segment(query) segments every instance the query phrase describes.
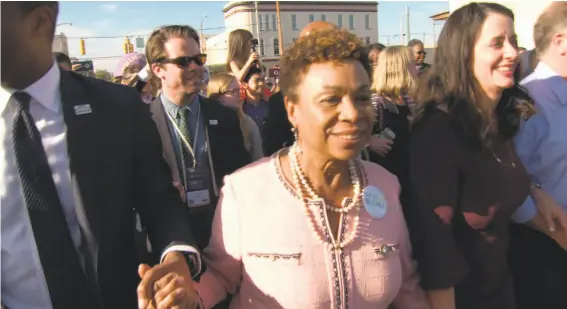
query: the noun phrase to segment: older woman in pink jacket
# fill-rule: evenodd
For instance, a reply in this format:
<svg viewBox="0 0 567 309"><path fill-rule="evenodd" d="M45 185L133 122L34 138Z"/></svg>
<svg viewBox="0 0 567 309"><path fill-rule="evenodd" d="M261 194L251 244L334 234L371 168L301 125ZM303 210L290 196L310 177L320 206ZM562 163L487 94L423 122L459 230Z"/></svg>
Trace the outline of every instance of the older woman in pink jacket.
<svg viewBox="0 0 567 309"><path fill-rule="evenodd" d="M210 244L202 253L207 269L199 283L180 284L172 274L170 284L162 284L155 296L157 303L164 308L177 304L194 302L197 296L202 308L211 308L232 293L231 309L327 309L331 308L386 309L392 305L398 309L428 309L423 291L419 287L406 225L398 198L400 187L397 178L378 165L358 160L358 155L369 140L375 118L371 103L369 78L365 68L368 61L359 38L346 31L334 29L315 32L296 41L282 56L281 84L289 119L296 135L296 144L227 176L215 216Z"/></svg>

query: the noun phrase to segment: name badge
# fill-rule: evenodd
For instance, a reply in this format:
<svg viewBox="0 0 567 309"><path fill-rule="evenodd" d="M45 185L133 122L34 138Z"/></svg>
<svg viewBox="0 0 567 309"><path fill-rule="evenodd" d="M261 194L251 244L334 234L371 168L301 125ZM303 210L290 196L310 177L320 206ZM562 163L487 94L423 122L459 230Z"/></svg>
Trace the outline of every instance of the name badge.
<svg viewBox="0 0 567 309"><path fill-rule="evenodd" d="M186 193L187 199L187 203L190 208L206 206L210 204L210 200L209 189L204 189L206 190L190 191Z"/></svg>
<svg viewBox="0 0 567 309"><path fill-rule="evenodd" d="M74 110L76 115L79 115L88 114L92 112L92 110L89 104L86 104L82 105L78 105L74 106Z"/></svg>
<svg viewBox="0 0 567 309"><path fill-rule="evenodd" d="M387 209L387 202L385 197L383 193L377 188L373 186L369 186L364 189L363 198L364 206L366 210L373 218L377 219L381 219L386 215Z"/></svg>

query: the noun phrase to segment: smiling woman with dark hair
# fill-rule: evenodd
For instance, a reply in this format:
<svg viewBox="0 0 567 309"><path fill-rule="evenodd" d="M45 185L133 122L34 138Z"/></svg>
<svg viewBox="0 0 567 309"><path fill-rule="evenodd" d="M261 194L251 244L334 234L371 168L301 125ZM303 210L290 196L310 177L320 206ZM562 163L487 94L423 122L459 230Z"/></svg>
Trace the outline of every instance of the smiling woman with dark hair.
<svg viewBox="0 0 567 309"><path fill-rule="evenodd" d="M516 309L511 277L506 262L509 235L508 224L513 213L529 195L531 179L516 154L512 138L517 134L521 119L534 113L531 99L519 85L514 73L518 60L518 50L514 26L514 15L507 7L493 3L471 3L455 11L448 19L440 35L434 62L444 64L434 66L421 82L416 98L417 107L410 148L410 172L415 204L408 207L414 232L416 257L422 277L422 285L428 292L433 308L482 309Z"/></svg>

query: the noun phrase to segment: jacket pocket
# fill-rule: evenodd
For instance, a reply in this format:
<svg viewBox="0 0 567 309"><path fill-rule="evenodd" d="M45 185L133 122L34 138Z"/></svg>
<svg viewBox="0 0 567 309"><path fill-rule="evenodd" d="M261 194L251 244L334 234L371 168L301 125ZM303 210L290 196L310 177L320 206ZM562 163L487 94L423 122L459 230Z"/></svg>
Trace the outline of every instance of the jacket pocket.
<svg viewBox="0 0 567 309"><path fill-rule="evenodd" d="M276 263L284 263L292 265L299 265L301 258L301 253L270 253L266 252L248 251L247 256L251 259L266 261L270 261Z"/></svg>

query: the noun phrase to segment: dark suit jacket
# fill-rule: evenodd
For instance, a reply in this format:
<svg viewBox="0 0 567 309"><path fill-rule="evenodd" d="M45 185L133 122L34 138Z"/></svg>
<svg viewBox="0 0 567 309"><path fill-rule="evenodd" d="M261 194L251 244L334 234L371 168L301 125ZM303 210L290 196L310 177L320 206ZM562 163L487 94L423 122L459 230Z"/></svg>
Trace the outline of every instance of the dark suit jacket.
<svg viewBox="0 0 567 309"><path fill-rule="evenodd" d="M98 258L97 269L99 289L105 309L137 308L136 290L139 279L137 273L138 261L134 238L135 223L132 219L135 208L148 232L154 251L159 252L174 244L196 245L190 232L187 217L187 209L181 200L178 191L173 187L170 169L163 158L160 137L151 118L147 105L140 101L139 95L134 89L100 80L61 70L61 92L64 117L67 128L67 139L71 174L77 208L86 213L90 228L98 244ZM77 114L80 105L90 105L90 113Z"/></svg>
<svg viewBox="0 0 567 309"><path fill-rule="evenodd" d="M245 150L243 137L238 118L235 112L216 101L200 96L201 111L204 120L207 127L209 140L209 154L213 162L212 166L216 183L219 190L222 186L224 177L243 167L251 162L251 155ZM173 146L172 133L168 124L168 118L159 95L150 105L151 114L162 140L163 148L163 155L170 167L174 181L183 183L175 153L175 149Z"/></svg>
<svg viewBox="0 0 567 309"><path fill-rule="evenodd" d="M280 91L271 96L269 100L270 112L266 120L266 128L265 137L263 141L265 154L267 156L271 155L284 147L291 146L294 141L293 133L291 131L292 127L288 119L287 112L285 108L283 95Z"/></svg>

